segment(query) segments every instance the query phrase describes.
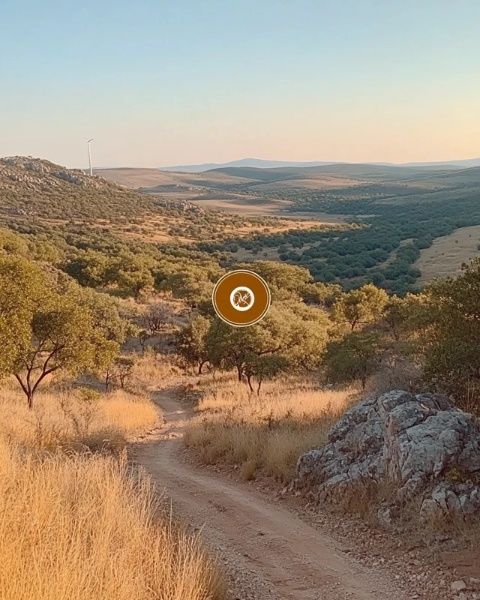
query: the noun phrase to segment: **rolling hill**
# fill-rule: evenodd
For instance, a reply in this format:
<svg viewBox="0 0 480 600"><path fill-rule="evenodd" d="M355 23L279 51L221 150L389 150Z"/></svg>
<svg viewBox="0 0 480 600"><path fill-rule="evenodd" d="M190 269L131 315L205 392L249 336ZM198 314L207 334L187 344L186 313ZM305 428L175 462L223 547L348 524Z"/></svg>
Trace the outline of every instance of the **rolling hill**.
<svg viewBox="0 0 480 600"><path fill-rule="evenodd" d="M241 168L245 167L250 168L268 168L291 167L297 168L314 166L333 165L337 164L342 165L355 164L338 161L292 161L270 160L251 158L247 158L223 163L209 163L160 167L161 171L173 171L186 173L203 172L214 169L225 168ZM480 166L480 158L472 158L474 159L428 162L412 162L396 164L392 163L366 163L375 166L384 166L442 168L466 168L476 166Z"/></svg>

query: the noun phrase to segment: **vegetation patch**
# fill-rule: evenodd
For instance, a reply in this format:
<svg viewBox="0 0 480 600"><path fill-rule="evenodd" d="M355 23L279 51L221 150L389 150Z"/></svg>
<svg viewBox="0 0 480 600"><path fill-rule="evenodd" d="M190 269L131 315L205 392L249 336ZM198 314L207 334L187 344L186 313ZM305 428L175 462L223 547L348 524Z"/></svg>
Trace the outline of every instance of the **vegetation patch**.
<svg viewBox="0 0 480 600"><path fill-rule="evenodd" d="M288 481L294 473L297 458L306 450L324 443L328 430L350 404L357 390L351 388L340 390L326 390L305 382L292 379L267 383L261 397L253 396L231 378L215 379L210 376L193 389L203 394L196 407L197 415L185 434L185 444L196 450L201 460L209 464L229 464L239 468L242 478L252 479L260 475L270 476L282 482Z"/></svg>

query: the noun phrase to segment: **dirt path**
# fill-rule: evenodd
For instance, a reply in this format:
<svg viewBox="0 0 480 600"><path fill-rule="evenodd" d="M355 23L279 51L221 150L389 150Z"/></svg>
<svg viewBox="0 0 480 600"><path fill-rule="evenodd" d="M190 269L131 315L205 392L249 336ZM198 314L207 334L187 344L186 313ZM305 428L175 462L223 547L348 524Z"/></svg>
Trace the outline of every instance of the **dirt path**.
<svg viewBox="0 0 480 600"><path fill-rule="evenodd" d="M191 413L178 402L173 392L163 391L158 394L158 403L163 410L167 422L158 439L134 446L134 457L153 477L159 489L164 489L172 501L175 513L194 528L199 529L205 542L222 560L230 580L233 598L240 600L351 600L404 600L393 584L385 579L385 574L367 569L342 552L339 544L326 534L310 526L290 511L266 498L246 484L234 482L182 461L182 434Z"/></svg>

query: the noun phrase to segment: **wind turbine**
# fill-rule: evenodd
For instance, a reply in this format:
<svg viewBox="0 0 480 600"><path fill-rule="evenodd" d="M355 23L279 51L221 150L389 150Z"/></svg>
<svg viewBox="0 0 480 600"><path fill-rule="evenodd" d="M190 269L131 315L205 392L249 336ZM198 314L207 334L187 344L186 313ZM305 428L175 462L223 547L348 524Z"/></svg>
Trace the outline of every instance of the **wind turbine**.
<svg viewBox="0 0 480 600"><path fill-rule="evenodd" d="M90 176L93 176L92 157L91 154L91 143L95 140L92 138L87 141L88 150L89 166L89 170Z"/></svg>

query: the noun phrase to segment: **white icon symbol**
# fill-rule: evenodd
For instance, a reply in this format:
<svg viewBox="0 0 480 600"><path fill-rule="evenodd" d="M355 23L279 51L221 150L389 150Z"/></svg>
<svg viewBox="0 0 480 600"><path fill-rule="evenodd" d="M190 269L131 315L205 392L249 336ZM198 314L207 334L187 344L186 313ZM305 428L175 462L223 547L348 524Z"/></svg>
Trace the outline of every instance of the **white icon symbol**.
<svg viewBox="0 0 480 600"><path fill-rule="evenodd" d="M230 295L230 303L234 309L243 312L248 310L254 305L255 297L253 291L249 288L245 286L241 286L234 288Z"/></svg>

